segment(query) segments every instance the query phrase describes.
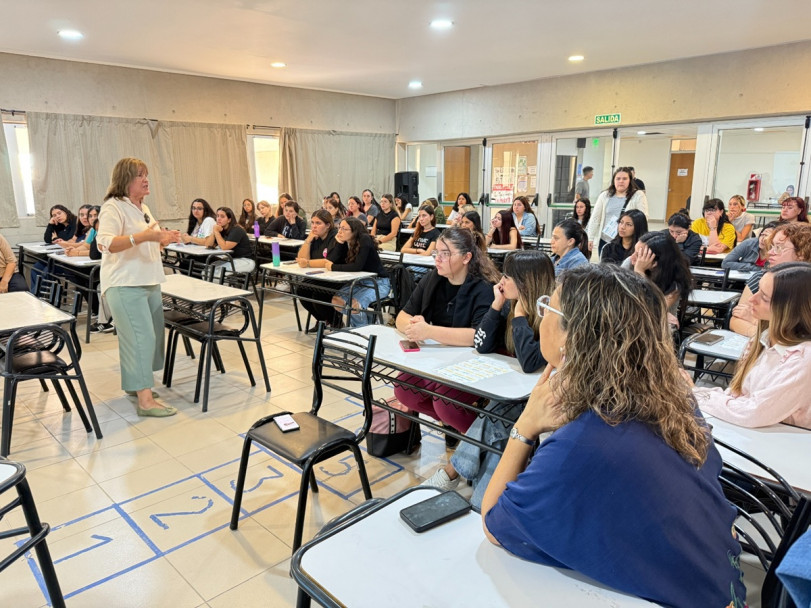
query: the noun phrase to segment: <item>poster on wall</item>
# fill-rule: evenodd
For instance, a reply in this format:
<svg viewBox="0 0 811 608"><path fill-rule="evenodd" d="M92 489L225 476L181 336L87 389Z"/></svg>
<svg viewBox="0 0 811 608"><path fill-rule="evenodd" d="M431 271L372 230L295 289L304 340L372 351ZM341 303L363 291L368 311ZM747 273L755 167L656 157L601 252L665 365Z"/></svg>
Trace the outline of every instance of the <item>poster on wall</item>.
<svg viewBox="0 0 811 608"><path fill-rule="evenodd" d="M513 190L510 186L501 185L499 186L493 186L491 197L491 206L511 206L513 198Z"/></svg>

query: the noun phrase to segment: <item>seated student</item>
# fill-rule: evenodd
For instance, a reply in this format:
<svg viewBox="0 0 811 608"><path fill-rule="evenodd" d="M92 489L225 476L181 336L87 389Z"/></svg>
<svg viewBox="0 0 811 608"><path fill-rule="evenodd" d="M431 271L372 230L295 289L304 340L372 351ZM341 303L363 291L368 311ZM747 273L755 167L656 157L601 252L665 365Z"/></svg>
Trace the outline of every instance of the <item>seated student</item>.
<svg viewBox="0 0 811 608"><path fill-rule="evenodd" d="M369 189L363 189L361 197L364 208L367 215L367 226L371 226L375 218L381 210L379 204L374 197L373 192Z"/></svg>
<svg viewBox="0 0 811 608"><path fill-rule="evenodd" d="M514 224L512 212L503 209L493 216L491 223L491 228L486 237L487 246L496 249L512 250L519 249L523 247L521 236Z"/></svg>
<svg viewBox="0 0 811 608"><path fill-rule="evenodd" d="M537 236L537 219L532 211L529 198L525 196L519 196L514 199L512 207L512 216L513 222L521 237Z"/></svg>
<svg viewBox="0 0 811 608"><path fill-rule="evenodd" d="M296 259L300 267L324 268L328 257L330 253L337 243L336 238L338 230L333 226L333 218L325 209L318 209L312 215L310 225L311 229L297 255ZM324 302L324 304L299 299L300 304L318 321L325 321L330 327L342 327L340 315L327 303L331 301L331 293L320 288L333 288L335 284L311 279L312 288L305 286L298 286L295 294L301 297Z"/></svg>
<svg viewBox="0 0 811 608"><path fill-rule="evenodd" d="M348 199L346 217L353 217L361 221L364 225L368 225L368 218L362 200L356 196L350 196Z"/></svg>
<svg viewBox="0 0 811 608"><path fill-rule="evenodd" d="M714 254L728 252L735 246L736 235L735 230L724 209L724 203L719 199L715 198L707 201L703 208L703 217L692 221L691 230L702 237L702 242L706 247L707 253Z"/></svg>
<svg viewBox="0 0 811 608"><path fill-rule="evenodd" d="M575 220L585 229L587 228L591 215L591 204L589 198L581 198L575 202L571 218Z"/></svg>
<svg viewBox="0 0 811 608"><path fill-rule="evenodd" d="M759 290L750 300L752 315L758 322L757 330L737 368L729 388L693 388L699 407L706 413L744 427L761 427L783 422L811 430L811 375L808 371L811 360L811 309L808 305L811 300L811 264L804 262L787 262L765 271L759 285Z"/></svg>
<svg viewBox="0 0 811 608"><path fill-rule="evenodd" d="M541 251L515 251L507 255L504 262L504 273L499 283L493 287L494 300L476 331L473 343L480 354L496 352L516 357L525 373L534 373L547 364L540 351L538 333L541 319L536 302L540 297L551 295L555 288L554 268L549 257ZM473 482L474 492L470 503L480 508L484 491L499 459L497 455L464 441L456 450L449 463L422 484L437 487L443 490L455 489L461 476ZM479 416L465 434L503 451L510 429L500 422ZM515 420L522 410L524 405L502 403L493 400L484 410Z"/></svg>
<svg viewBox="0 0 811 608"><path fill-rule="evenodd" d="M101 291L101 286L99 285L94 303L97 307L97 315L96 322L90 325L90 329L91 333L109 333L114 330L113 319L105 296ZM100 260L102 255L98 248L98 244L95 237L98 232L98 211L101 207L94 207L96 211L96 216L92 224L92 229L95 234L88 236L89 250L86 255L95 260ZM72 256L72 251L68 253Z"/></svg>
<svg viewBox="0 0 811 608"><path fill-rule="evenodd" d="M679 326L676 316L681 298L688 295L692 287L692 276L689 265L671 236L663 231L654 231L642 236L636 245L634 253L623 263L623 267L631 268L638 274L647 278L661 290L665 297L668 309L670 325Z"/></svg>
<svg viewBox="0 0 811 608"><path fill-rule="evenodd" d="M74 257L85 256L89 256L91 245L95 238L97 233L96 221L100 210L100 206L93 206L91 205L87 211L87 219L89 228L83 239L79 242L69 243L64 242L60 243L66 250L66 255Z"/></svg>
<svg viewBox="0 0 811 608"><path fill-rule="evenodd" d="M347 211L343 204L331 197L325 197L323 206L330 214L333 218L333 221L336 228L340 225L341 221L346 217Z"/></svg>
<svg viewBox="0 0 811 608"><path fill-rule="evenodd" d="M444 209L437 199L433 197L426 198L426 202L430 203L434 208L435 212L436 224L438 225L442 225L446 224L446 218Z"/></svg>
<svg viewBox="0 0 811 608"><path fill-rule="evenodd" d="M553 230L550 242L550 248L554 256L555 274L557 277L566 270L590 263L587 257L588 249L588 238L581 225L571 218L557 224Z"/></svg>
<svg viewBox="0 0 811 608"><path fill-rule="evenodd" d="M689 216L680 211L670 216L668 220L668 229L669 233L674 239L690 265L700 264L701 260L701 255L702 241L701 237L690 229L691 223Z"/></svg>
<svg viewBox="0 0 811 608"><path fill-rule="evenodd" d="M783 263L796 261L811 262L811 224L796 222L778 223L771 235L768 244L768 267L773 267ZM729 329L739 334L751 337L755 335L757 328L757 319L753 316L750 301L753 295L757 293L763 272L759 270L750 277L737 305L733 308Z"/></svg>
<svg viewBox="0 0 811 608"><path fill-rule="evenodd" d="M17 260L11 247L7 240L0 233L0 294L4 293L22 291L29 291L23 274L17 271Z"/></svg>
<svg viewBox="0 0 811 608"><path fill-rule="evenodd" d="M795 222L808 223L807 209L805 200L801 197L788 197L781 201L780 200L781 208L780 221L789 222Z"/></svg>
<svg viewBox="0 0 811 608"><path fill-rule="evenodd" d="M212 237L216 220L216 214L208 202L205 199L197 198L192 201L190 208L190 213L188 219L187 231L180 236L185 244L206 245L211 242L209 237Z"/></svg>
<svg viewBox="0 0 811 608"><path fill-rule="evenodd" d="M264 200L262 200L257 203L257 215L256 220L259 225L259 231L260 235L265 235L273 220L281 216L276 216L269 202Z"/></svg>
<svg viewBox="0 0 811 608"><path fill-rule="evenodd" d="M283 211L284 203L290 200L293 200L292 196L286 192L279 195L278 199L278 203L274 213L274 217L283 217Z"/></svg>
<svg viewBox="0 0 811 608"><path fill-rule="evenodd" d="M72 238L64 240L55 239L54 242L59 244L65 249L69 249L83 242L92 225L89 219L89 212L93 205L85 204L80 207L77 213L76 220L76 230Z"/></svg>
<svg viewBox="0 0 811 608"><path fill-rule="evenodd" d="M371 233L380 248L389 251L396 251L397 236L401 226L401 219L394 205L394 197L390 194L384 194L379 203L380 209L373 222Z"/></svg>
<svg viewBox="0 0 811 608"><path fill-rule="evenodd" d="M737 194L732 196L728 202L728 216L736 232L737 243L741 243L749 237L754 227L756 220L755 216L747 212L745 200L742 196Z"/></svg>
<svg viewBox="0 0 811 608"><path fill-rule="evenodd" d="M431 255L434 250L436 245L436 241L440 235L439 231L436 227L436 219L434 213L434 208L429 204L421 207L416 217L417 225L411 238L405 243L401 249L403 253L422 255Z"/></svg>
<svg viewBox="0 0 811 608"><path fill-rule="evenodd" d="M413 207L409 200L408 194L400 193L395 198L394 203L400 217L403 225L407 225L412 220L413 212Z"/></svg>
<svg viewBox="0 0 811 608"><path fill-rule="evenodd" d="M243 228L247 234L248 233L253 234L254 224L256 221L256 212L254 203L252 199L247 198L243 200L241 213L236 224Z"/></svg>
<svg viewBox="0 0 811 608"><path fill-rule="evenodd" d="M333 304L340 313L351 309L351 327L358 327L370 324L369 316L366 311L375 302L388 296L391 288L388 274L379 257L375 241L367 232L365 226L355 218L347 218L342 221L336 236L337 244L329 254L325 264L326 270L331 271L357 272L361 271L372 272L378 276L377 280L365 279L354 283L354 288L348 283L331 299ZM352 299L348 306L350 291Z"/></svg>
<svg viewBox="0 0 811 608"><path fill-rule="evenodd" d="M462 208L468 206L473 207L471 198L468 193L463 192L458 194L453 206L450 214L447 219L447 223L451 225L458 225L462 215L466 212Z"/></svg>
<svg viewBox="0 0 811 608"><path fill-rule="evenodd" d="M211 236L207 240L207 246L213 248L215 243L222 251L230 253L233 264L233 271L231 261L225 260L213 263L218 269L214 272L218 278L224 270L228 275L232 272L243 273L251 273L255 268L255 262L251 245L251 241L243 227L238 224L234 213L229 207L219 207L216 213L216 223Z"/></svg>
<svg viewBox="0 0 811 608"><path fill-rule="evenodd" d="M487 255L487 248L486 239L481 227L481 217L477 211L467 211L459 217L458 226L465 229L471 230L475 234L477 242L481 251L485 255Z"/></svg>
<svg viewBox="0 0 811 608"><path fill-rule="evenodd" d="M485 534L491 541L525 560L579 572L602 584L658 604L683 607L745 607L746 593L739 564L740 546L731 529L737 511L727 502L718 478L723 463L709 431L680 372L665 320L666 305L659 290L641 277L610 264L584 266L566 272L548 303L541 302L540 346L548 364L517 422L485 493L481 509ZM535 443L543 432L551 432L536 450Z"/></svg>
<svg viewBox="0 0 811 608"><path fill-rule="evenodd" d="M498 280L498 274L491 260L478 247L474 231L453 227L445 230L439 238L434 254L436 266L418 285L396 319L396 328L410 340L419 342L430 339L447 345L473 347L475 333L493 300L493 283ZM409 408L428 415L462 432L466 432L477 416L438 397L415 392L407 387L395 384L394 394L399 401ZM476 397L436 382L408 374L400 374L399 379L471 405L476 401Z"/></svg>
<svg viewBox="0 0 811 608"><path fill-rule="evenodd" d="M266 236L275 237L279 236L289 239L304 239L306 235L306 223L299 215L299 207L297 202L290 200L284 203L283 216L274 219L265 231Z"/></svg>
<svg viewBox="0 0 811 608"><path fill-rule="evenodd" d="M78 220L74 214L66 207L60 204L51 207L49 212L50 218L45 230L43 239L46 244L60 244L68 242L72 242L77 230ZM31 284L30 289L33 293L38 284L39 278L47 275L48 264L39 260L31 269Z"/></svg>
<svg viewBox="0 0 811 608"><path fill-rule="evenodd" d="M777 222L770 222L764 226L757 238L747 239L739 243L722 261L721 267L725 269L745 271L757 271L762 269L765 265L768 259L769 249L769 241L774 229L778 224Z"/></svg>
<svg viewBox="0 0 811 608"><path fill-rule="evenodd" d="M640 237L648 232L647 218L641 211L635 209L624 211L620 214L617 229L617 236L605 246L600 254L600 263L620 264L633 253L636 243Z"/></svg>

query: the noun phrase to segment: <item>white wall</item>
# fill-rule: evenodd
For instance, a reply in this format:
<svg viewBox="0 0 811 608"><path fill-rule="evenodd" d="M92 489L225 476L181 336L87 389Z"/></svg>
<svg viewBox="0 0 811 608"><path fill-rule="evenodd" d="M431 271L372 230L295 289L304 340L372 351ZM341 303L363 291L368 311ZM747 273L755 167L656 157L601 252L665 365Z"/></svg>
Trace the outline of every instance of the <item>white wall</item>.
<svg viewBox="0 0 811 608"><path fill-rule="evenodd" d="M662 137L660 138L625 138L621 140L618 166L629 166L634 167L637 177L642 180L645 184L649 208L648 218L655 220L665 220L670 162L670 138Z"/></svg>

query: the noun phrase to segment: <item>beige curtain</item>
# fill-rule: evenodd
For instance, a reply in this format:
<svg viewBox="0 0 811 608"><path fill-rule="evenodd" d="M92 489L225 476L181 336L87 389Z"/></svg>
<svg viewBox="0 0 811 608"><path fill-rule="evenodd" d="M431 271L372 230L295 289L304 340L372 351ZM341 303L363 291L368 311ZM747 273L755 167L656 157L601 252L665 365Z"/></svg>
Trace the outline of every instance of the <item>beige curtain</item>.
<svg viewBox="0 0 811 608"><path fill-rule="evenodd" d="M14 195L10 162L7 144L2 126L2 121L0 121L0 227L4 228L19 227L20 224Z"/></svg>
<svg viewBox="0 0 811 608"><path fill-rule="evenodd" d="M321 206L322 197L336 190L344 201L351 195L360 196L363 189L370 188L377 198L384 193L392 191L394 184L395 160L395 135L308 130L281 128L279 191L289 193L309 212Z"/></svg>
<svg viewBox="0 0 811 608"><path fill-rule="evenodd" d="M240 203L251 192L247 158L245 126L189 123L28 112L27 117L31 150L34 164L33 182L37 224L46 225L48 218L48 210L53 204L61 203L74 210L85 203L101 204L109 184L112 170L117 160L129 156L139 158L147 164L150 172L150 195L146 201L159 220L174 220L187 217L192 198L202 197L215 205Z"/></svg>

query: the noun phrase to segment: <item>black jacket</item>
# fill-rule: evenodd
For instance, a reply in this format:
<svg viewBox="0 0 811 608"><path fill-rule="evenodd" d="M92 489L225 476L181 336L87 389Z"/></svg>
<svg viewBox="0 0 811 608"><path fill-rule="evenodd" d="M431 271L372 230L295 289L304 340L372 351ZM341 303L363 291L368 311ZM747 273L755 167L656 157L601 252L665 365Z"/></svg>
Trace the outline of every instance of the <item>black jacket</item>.
<svg viewBox="0 0 811 608"><path fill-rule="evenodd" d="M332 271L344 271L355 272L360 271L373 272L383 279L389 276L381 261L374 240L367 234L362 234L360 240L360 245L358 253L355 259L350 263L345 262L348 251L348 247L346 243L337 243L335 247L329 252L328 259L333 262Z"/></svg>
<svg viewBox="0 0 811 608"><path fill-rule="evenodd" d="M613 241L605 245L600 255L600 263L606 263L620 264L633 253L633 249L625 250L620 239L620 242Z"/></svg>
<svg viewBox="0 0 811 608"><path fill-rule="evenodd" d="M289 224L284 216L280 216L275 219L265 228L264 235L272 237L283 235L286 238L303 240L306 236L306 223L301 217L296 217L293 225Z"/></svg>
<svg viewBox="0 0 811 608"><path fill-rule="evenodd" d="M55 238L58 238L67 241L74 237L76 233L78 220L75 219L73 222L69 222L67 225L59 224L54 225L49 223L46 227L44 235L44 240L46 244L51 244Z"/></svg>
<svg viewBox="0 0 811 608"><path fill-rule="evenodd" d="M477 329L474 339L474 345L478 352L483 354L495 352L506 348L506 336L507 320L510 309L510 302L506 302L501 311L489 307ZM535 337L532 329L529 325L526 317L521 316L513 318L512 327L512 334L516 356L524 373L532 373L547 364L540 351L539 340Z"/></svg>
<svg viewBox="0 0 811 608"><path fill-rule="evenodd" d="M700 264L701 260L701 256L700 252L702 245L702 241L701 236L689 229L687 239L682 243L677 243L682 252L687 259L689 264L692 265Z"/></svg>
<svg viewBox="0 0 811 608"><path fill-rule="evenodd" d="M455 305L453 311L453 328L478 327L494 299L491 283L481 277L475 277L468 275L465 281L460 287L455 299ZM439 275L434 268L425 278L420 281L403 310L411 316L422 315L430 324L433 305L434 294L441 281L447 281L447 279Z"/></svg>

